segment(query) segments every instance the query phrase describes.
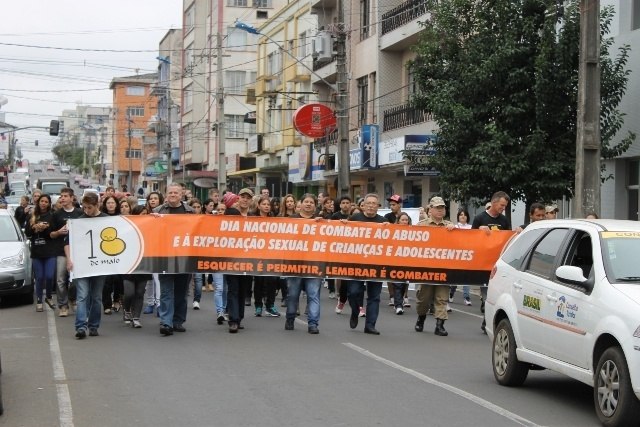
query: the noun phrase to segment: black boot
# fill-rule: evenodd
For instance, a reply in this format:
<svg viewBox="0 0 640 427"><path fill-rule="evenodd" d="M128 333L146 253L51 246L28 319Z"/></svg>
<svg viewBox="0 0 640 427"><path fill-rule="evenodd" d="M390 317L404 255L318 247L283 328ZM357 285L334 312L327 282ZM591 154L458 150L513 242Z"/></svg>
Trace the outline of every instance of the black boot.
<svg viewBox="0 0 640 427"><path fill-rule="evenodd" d="M435 331L434 330L435 335L444 336L448 336L448 332L445 330L444 325L445 320L443 319L437 319Z"/></svg>
<svg viewBox="0 0 640 427"><path fill-rule="evenodd" d="M426 317L426 315L419 315L418 319L415 325L415 331L418 332L422 332L424 328L424 324Z"/></svg>

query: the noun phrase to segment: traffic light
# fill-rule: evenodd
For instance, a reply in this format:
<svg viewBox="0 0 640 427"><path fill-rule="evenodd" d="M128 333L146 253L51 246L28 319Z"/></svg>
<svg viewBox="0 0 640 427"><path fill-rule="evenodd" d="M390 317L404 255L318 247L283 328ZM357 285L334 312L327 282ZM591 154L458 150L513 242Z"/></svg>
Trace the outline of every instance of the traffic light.
<svg viewBox="0 0 640 427"><path fill-rule="evenodd" d="M49 131L50 136L58 136L59 132L59 121L57 120L51 120L50 124Z"/></svg>

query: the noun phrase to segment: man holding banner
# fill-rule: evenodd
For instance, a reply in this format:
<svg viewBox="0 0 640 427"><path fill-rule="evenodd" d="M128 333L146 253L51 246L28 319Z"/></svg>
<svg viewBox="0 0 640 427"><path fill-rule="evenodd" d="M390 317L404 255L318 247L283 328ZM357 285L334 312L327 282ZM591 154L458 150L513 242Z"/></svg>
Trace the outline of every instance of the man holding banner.
<svg viewBox="0 0 640 427"><path fill-rule="evenodd" d="M192 274L184 273L178 273L176 274L159 274L160 288L160 301L159 314L161 323L160 328L160 333L165 336L173 335L173 331L180 332L187 332L183 325L186 320L187 310L187 293ZM194 210L187 204L182 201L182 186L176 183L172 183L168 185L164 204L157 207L152 212L157 216L164 214L193 214Z"/></svg>
<svg viewBox="0 0 640 427"><path fill-rule="evenodd" d="M365 333L375 335L380 335L380 333L375 327L379 312L380 297L382 288L382 282L376 281L366 281L366 287L367 295L366 312ZM363 204L363 211L352 216L350 221L381 223L389 223L385 218L377 214L379 206L379 198L377 194L370 193L365 196ZM350 324L350 329L355 329L358 324L358 319L360 302L363 301L365 289L365 281L352 280L348 284L348 298L351 309Z"/></svg>
<svg viewBox="0 0 640 427"><path fill-rule="evenodd" d="M447 336L448 334L444 327L444 322L449 318L446 309L449 293L449 286L443 285L427 284L421 285L416 294L416 309L418 313L418 319L415 326L416 332L422 332L426 318L428 306L433 299L434 303L436 323L435 335L443 336ZM445 227L450 231L455 228L454 224L444 219L446 212L446 205L444 201L441 197L435 196L430 200L429 207L429 213L427 219L419 222L417 226Z"/></svg>

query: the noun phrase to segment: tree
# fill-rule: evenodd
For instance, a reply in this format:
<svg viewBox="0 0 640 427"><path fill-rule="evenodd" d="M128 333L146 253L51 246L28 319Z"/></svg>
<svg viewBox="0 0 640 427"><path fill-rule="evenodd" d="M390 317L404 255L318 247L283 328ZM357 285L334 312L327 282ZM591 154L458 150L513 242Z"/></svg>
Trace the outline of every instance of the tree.
<svg viewBox="0 0 640 427"><path fill-rule="evenodd" d="M417 57L409 64L419 88L413 100L417 106L431 112L439 127L438 137L434 144L436 153L428 162L441 172L440 180L443 193L456 200L465 201L475 197L480 203L497 190L507 191L513 199L527 202L548 201L570 196L574 186L579 38L579 3L575 0L564 10L557 10L555 0L428 0L431 19L422 23L424 30L416 49ZM636 136L630 133L615 145L611 143L623 124L624 117L617 108L625 92L629 73L626 67L630 46L621 46L615 59L608 55L613 39L606 39L613 12L610 7L601 14L602 46L601 50L602 88L601 132L603 157L610 158L625 152Z"/></svg>
<svg viewBox="0 0 640 427"><path fill-rule="evenodd" d="M84 153L83 148L76 147L72 145L68 144L59 144L54 147L52 151L56 158L64 164L75 167L79 170L82 166Z"/></svg>

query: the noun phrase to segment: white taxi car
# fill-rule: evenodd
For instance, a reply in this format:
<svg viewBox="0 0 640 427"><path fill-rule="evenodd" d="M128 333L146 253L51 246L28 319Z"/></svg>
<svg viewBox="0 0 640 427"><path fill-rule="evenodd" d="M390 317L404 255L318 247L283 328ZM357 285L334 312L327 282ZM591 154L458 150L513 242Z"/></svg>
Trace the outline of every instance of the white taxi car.
<svg viewBox="0 0 640 427"><path fill-rule="evenodd" d="M491 273L485 310L487 324L486 331L492 343L492 364L495 378L501 385L518 386L524 382L530 369L546 368L566 375L593 386L596 413L603 425L612 426L640 425L640 223L632 221L600 220L545 220L532 223L507 245Z"/></svg>

